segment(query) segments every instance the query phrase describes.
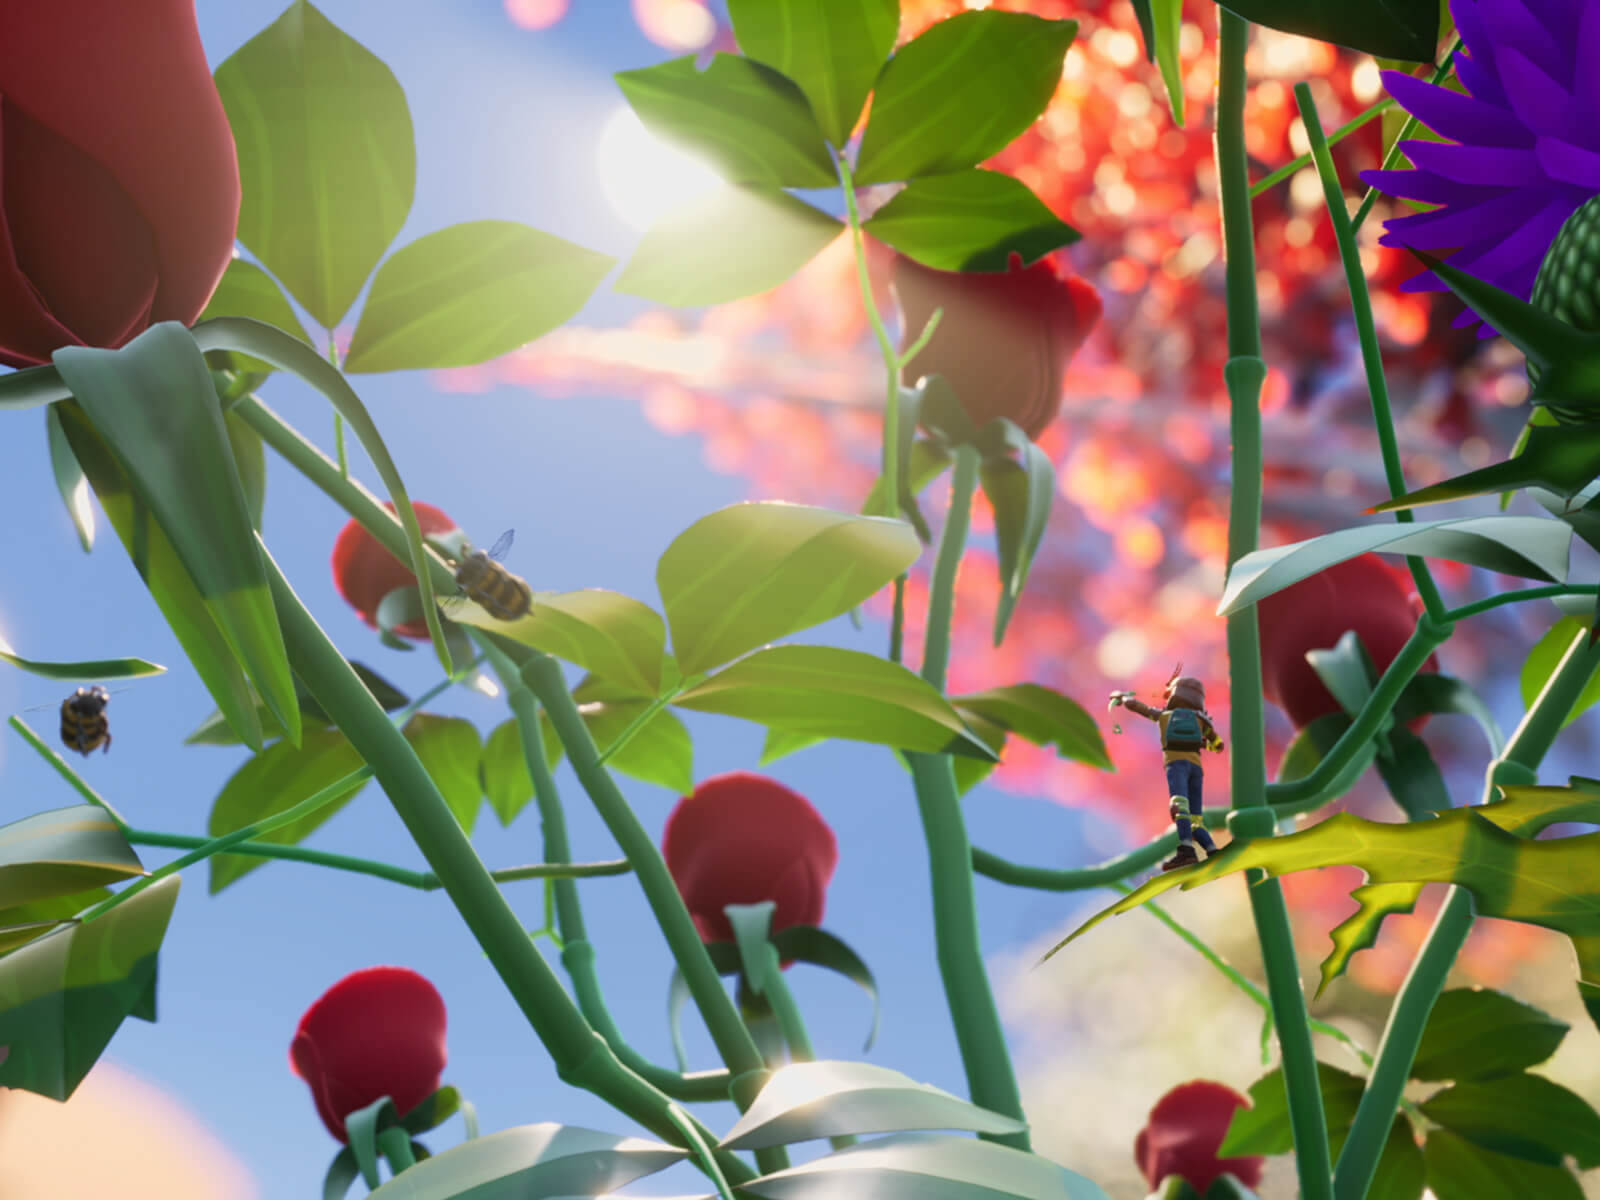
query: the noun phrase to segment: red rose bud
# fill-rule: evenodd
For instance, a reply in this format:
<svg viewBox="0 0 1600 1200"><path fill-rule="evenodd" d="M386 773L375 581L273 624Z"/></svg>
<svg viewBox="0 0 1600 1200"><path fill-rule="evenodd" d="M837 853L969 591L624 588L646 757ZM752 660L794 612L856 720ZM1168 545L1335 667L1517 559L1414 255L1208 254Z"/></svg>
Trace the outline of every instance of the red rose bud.
<svg viewBox="0 0 1600 1200"><path fill-rule="evenodd" d="M383 597L400 588L417 584L410 567L397 559L354 519L341 529L331 559L335 586L339 593L357 612L369 627L378 628L376 614ZM450 533L457 529L456 522L441 510L427 503L412 501L423 537ZM424 619L398 625L392 632L408 638L425 641L429 635ZM394 503L386 501L384 506L394 513Z"/></svg>
<svg viewBox="0 0 1600 1200"><path fill-rule="evenodd" d="M706 780L689 796L682 798L667 820L663 845L665 861L704 941L732 941L735 935L723 910L728 905L776 902L771 927L773 933L793 925L819 925L824 912L825 891L837 863L837 844L830 826L804 797L774 780L754 773L734 772Z"/></svg>
<svg viewBox="0 0 1600 1200"><path fill-rule="evenodd" d="M1346 631L1355 630L1380 673L1387 668L1412 634L1421 602L1405 590L1396 574L1378 556L1367 554L1335 565L1262 599L1258 605L1264 695L1286 712L1299 729L1321 716L1342 710L1306 658L1307 651L1334 648ZM1438 670L1437 657L1430 656L1422 671Z"/></svg>
<svg viewBox="0 0 1600 1200"><path fill-rule="evenodd" d="M290 1049L291 1069L310 1085L318 1112L332 1136L346 1142L345 1117L388 1095L402 1118L438 1090L446 1059L446 1012L441 996L427 979L406 968L382 966L351 973L328 990L303 1016Z"/></svg>
<svg viewBox="0 0 1600 1200"><path fill-rule="evenodd" d="M893 288L903 319L902 351L920 337L935 310L943 309L941 321L927 345L906 366L902 375L907 384L929 375L941 375L954 390L969 418L979 428L995 417L1007 417L1035 440L1059 413L1066 366L1101 316L1101 302L1095 289L1079 277L1062 277L1047 258L1023 269L1020 254L1011 253L1008 271L996 273L963 273L934 270L898 254L893 262Z"/></svg>
<svg viewBox="0 0 1600 1200"><path fill-rule="evenodd" d="M1134 1148L1135 1158L1151 1189L1173 1174L1184 1178L1202 1196L1218 1176L1229 1172L1251 1189L1259 1184L1265 1158L1256 1156L1220 1159L1216 1156L1237 1109L1250 1106L1248 1100L1223 1084L1206 1080L1197 1080L1177 1086L1164 1095L1152 1109L1146 1126L1137 1136Z"/></svg>
<svg viewBox="0 0 1600 1200"><path fill-rule="evenodd" d="M8 4L0 44L0 363L21 367L47 362L59 346L119 347L157 321L193 323L208 301L231 257L241 198L233 139L199 41L193 0L142 0L134 4L101 0Z"/></svg>

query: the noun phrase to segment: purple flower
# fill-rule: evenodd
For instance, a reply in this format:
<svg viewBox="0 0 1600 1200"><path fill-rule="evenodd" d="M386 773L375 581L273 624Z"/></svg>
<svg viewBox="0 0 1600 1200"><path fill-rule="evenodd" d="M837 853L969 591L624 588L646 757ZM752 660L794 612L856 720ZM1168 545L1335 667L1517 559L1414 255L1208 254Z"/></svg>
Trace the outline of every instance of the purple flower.
<svg viewBox="0 0 1600 1200"><path fill-rule="evenodd" d="M1455 144L1410 139L1399 143L1417 169L1364 171L1362 180L1388 194L1435 205L1432 211L1387 220L1381 244L1429 251L1460 269L1527 300L1541 263L1564 220L1600 189L1600 65L1593 61L1600 39L1600 0L1452 0L1451 12L1463 43L1454 67L1467 96L1395 71L1382 72L1389 93L1422 123ZM1406 291L1443 291L1446 286L1429 271L1401 285ZM1456 319L1457 328L1482 320L1470 310ZM1491 337L1496 332L1484 326L1478 336Z"/></svg>

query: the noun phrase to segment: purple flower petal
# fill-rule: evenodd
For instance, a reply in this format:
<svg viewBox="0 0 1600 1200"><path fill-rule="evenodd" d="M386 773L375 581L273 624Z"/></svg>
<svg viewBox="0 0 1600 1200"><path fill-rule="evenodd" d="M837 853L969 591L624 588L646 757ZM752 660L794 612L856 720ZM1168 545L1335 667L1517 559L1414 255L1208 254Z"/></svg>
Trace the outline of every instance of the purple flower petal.
<svg viewBox="0 0 1600 1200"><path fill-rule="evenodd" d="M1459 52L1454 61L1457 78L1473 97L1502 108L1509 107L1499 81L1489 68Z"/></svg>
<svg viewBox="0 0 1600 1200"><path fill-rule="evenodd" d="M1454 261L1459 267L1525 299L1529 296L1537 270L1561 226L1577 205L1564 196L1550 199L1535 215L1505 230L1503 239L1493 242L1481 253L1463 251Z"/></svg>
<svg viewBox="0 0 1600 1200"><path fill-rule="evenodd" d="M1574 74L1573 90L1574 94L1574 106L1578 111L1592 114L1600 112L1600 71L1594 70L1591 64L1588 69L1577 70ZM1585 7L1578 25L1576 45L1582 47L1592 47L1600 45L1600 4L1590 0Z"/></svg>
<svg viewBox="0 0 1600 1200"><path fill-rule="evenodd" d="M1495 0L1493 19L1496 63L1502 82L1507 82L1506 51L1515 51L1534 63L1546 74L1556 77L1569 77L1571 59L1552 30L1541 17L1523 5L1520 0Z"/></svg>
<svg viewBox="0 0 1600 1200"><path fill-rule="evenodd" d="M1451 144L1409 139L1399 143L1403 151L1419 167L1447 179L1469 184L1505 185L1512 180L1524 180L1541 174L1536 154L1531 147L1525 149Z"/></svg>
<svg viewBox="0 0 1600 1200"><path fill-rule="evenodd" d="M1421 123L1444 137L1465 143L1524 147L1530 142L1529 131L1515 115L1496 105L1431 84L1398 71L1383 71L1381 75L1386 88L1401 106L1416 116Z"/></svg>
<svg viewBox="0 0 1600 1200"><path fill-rule="evenodd" d="M1588 193L1600 192L1600 153L1554 137L1539 137L1534 146L1539 165L1551 179L1574 185Z"/></svg>
<svg viewBox="0 0 1600 1200"><path fill-rule="evenodd" d="M1585 140L1586 127L1592 132L1592 123L1585 121L1574 107L1569 91L1541 67L1513 47L1502 47L1498 57L1502 81L1510 104L1512 117L1534 133L1553 135L1573 141Z"/></svg>
<svg viewBox="0 0 1600 1200"><path fill-rule="evenodd" d="M1504 104L1504 96L1499 84L1495 58L1495 41L1483 19L1479 5L1473 0L1454 0L1451 12L1466 53L1458 52L1455 61L1457 75L1474 97L1491 103Z"/></svg>
<svg viewBox="0 0 1600 1200"><path fill-rule="evenodd" d="M1454 248L1485 239L1502 240L1504 230L1515 228L1539 213L1542 196L1519 189L1475 205L1464 207L1454 206L1386 221L1386 232L1408 245L1424 249Z"/></svg>
<svg viewBox="0 0 1600 1200"><path fill-rule="evenodd" d="M1481 198L1480 189L1436 176L1427 171L1391 169L1387 170L1368 170L1360 173L1361 181L1388 195L1433 204L1471 203Z"/></svg>

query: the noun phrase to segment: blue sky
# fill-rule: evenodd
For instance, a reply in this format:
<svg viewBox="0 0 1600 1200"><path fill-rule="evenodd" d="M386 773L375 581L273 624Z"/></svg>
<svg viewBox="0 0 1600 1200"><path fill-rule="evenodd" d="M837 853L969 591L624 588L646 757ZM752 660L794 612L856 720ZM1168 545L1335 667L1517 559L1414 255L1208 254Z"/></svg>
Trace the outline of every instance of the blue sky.
<svg viewBox="0 0 1600 1200"><path fill-rule="evenodd" d="M266 1198L315 1195L333 1148L286 1056L297 1019L311 1000L348 971L385 962L413 967L438 984L450 1012L448 1079L475 1103L485 1131L546 1119L629 1133L640 1131L595 1098L564 1086L445 897L301 865L274 863L214 898L203 871L188 872L160 964L159 1023L128 1022L111 1046L111 1059L168 1090L197 1112L253 1171ZM564 22L541 34L516 29L494 1L326 0L322 11L389 63L408 93L419 141L417 198L399 243L456 221L493 217L517 220L622 257L637 239L604 202L592 151L602 125L622 102L609 73L668 57L639 34L621 1L580 3ZM443 394L415 372L358 381L414 496L441 505L482 542L514 526L513 567L543 589L606 586L654 602L654 560L674 535L706 512L753 495L745 480L707 472L696 441L655 432L625 395L552 399L508 386L480 395ZM0 494L14 515L0 628L21 654L50 660L140 655L172 668L112 698L113 751L78 764L85 776L139 826L202 833L213 796L245 759L240 749L182 748L181 741L213 708L109 530L88 557L81 553L48 471L42 413L18 415L0 447ZM840 743L781 761L770 773L809 796L838 831L841 854L824 924L853 945L878 973L886 1019L871 1059L963 1094L965 1086L934 962L926 858L908 779L883 749ZM283 568L340 647L415 695L436 681L432 655L388 652L334 594L326 560L344 515L270 454L265 535ZM636 1047L659 1062L672 1060L664 1014L670 962L634 880L624 877L582 883L582 899L614 1017ZM1066 866L1104 854L1082 847L1078 817L1053 803L980 789L966 803L976 842L1025 861ZM859 1057L870 1014L865 996L840 978L800 966L790 973L821 1057ZM978 884L985 949L1014 948L1057 929L1082 901ZM314 845L420 866L422 861L379 791L371 787L315 836ZM11 733L0 744L0 776L12 816L74 803L61 781ZM685 714L696 744L696 778L756 765L762 731L727 719ZM277 0L198 0L201 35L214 65L279 14ZM274 378L261 397L326 448L333 425L326 404L291 380ZM506 832L485 815L475 842L491 867L539 860L537 824L530 814ZM560 775L578 859L612 858L617 851L568 772ZM0 673L0 705L7 711L60 703L61 685L10 671ZM473 719L484 733L506 717L502 704L462 691L433 707ZM648 828L657 836L675 796L625 779L622 786ZM879 652L885 631L837 622L823 633L839 643ZM611 324L640 308L602 289L581 320ZM698 1174L661 1175L629 1190L638 1196L696 1189ZM542 921L539 887L523 883L507 893L532 928ZM709 1041L691 1014L688 1039L696 1068L717 1066ZM455 1123L429 1139L436 1151L460 1137ZM703 1114L714 1130L732 1124L727 1106ZM36 729L50 731L55 713L28 714Z"/></svg>

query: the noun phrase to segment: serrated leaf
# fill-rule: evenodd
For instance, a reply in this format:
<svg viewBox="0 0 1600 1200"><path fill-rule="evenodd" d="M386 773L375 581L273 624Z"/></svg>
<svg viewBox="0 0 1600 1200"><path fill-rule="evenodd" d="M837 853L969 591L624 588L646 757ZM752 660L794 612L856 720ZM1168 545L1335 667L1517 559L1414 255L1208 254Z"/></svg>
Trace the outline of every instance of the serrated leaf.
<svg viewBox="0 0 1600 1200"><path fill-rule="evenodd" d="M208 836L217 837L290 808L359 769L364 761L347 739L336 729L307 729L299 748L285 741L276 742L246 762L231 776L213 803L207 827ZM299 844L351 800L365 784L357 784L342 797L288 825L262 835L256 840L287 845ZM264 859L223 853L209 858L210 891L213 895L266 863Z"/></svg>
<svg viewBox="0 0 1600 1200"><path fill-rule="evenodd" d="M830 1200L853 1195L871 1196L875 1200L1110 1200L1106 1193L1095 1183L1040 1156L979 1139L932 1134L904 1133L873 1139L741 1185L744 1191L773 1200Z"/></svg>
<svg viewBox="0 0 1600 1200"><path fill-rule="evenodd" d="M418 712L408 720L402 732L442 795L463 831L471 835L483 797L482 786L479 770L483 752L479 735L472 723L463 719Z"/></svg>
<svg viewBox="0 0 1600 1200"><path fill-rule="evenodd" d="M988 10L961 13L931 26L897 52L877 78L871 111L861 142L855 179L861 184L913 178L969 168L997 154L1029 127L1048 105L1060 81L1064 56L1077 31L1077 21L1053 21L1025 14Z"/></svg>
<svg viewBox="0 0 1600 1200"><path fill-rule="evenodd" d="M46 408L47 441L52 469L60 495L76 530L83 550L87 553L93 549L95 522L88 481L72 452L71 447L61 426L61 419L56 404Z"/></svg>
<svg viewBox="0 0 1600 1200"><path fill-rule="evenodd" d="M780 502L734 504L702 518L677 537L659 559L656 574L679 665L686 676L696 675L764 644L845 613L889 583L919 557L922 548L910 526L902 522Z"/></svg>
<svg viewBox="0 0 1600 1200"><path fill-rule="evenodd" d="M720 304L765 292L784 282L832 242L842 229L840 221L784 191L726 186L694 199L663 216L647 231L612 287L615 291L669 305L687 307Z"/></svg>
<svg viewBox="0 0 1600 1200"><path fill-rule="evenodd" d="M1583 1190L1568 1169L1497 1153L1441 1128L1430 1133L1423 1150L1429 1188L1438 1200L1540 1200L1582 1200Z"/></svg>
<svg viewBox="0 0 1600 1200"><path fill-rule="evenodd" d="M808 100L821 130L836 147L847 143L871 86L894 45L899 26L899 0L729 0L729 15L740 47L746 55L769 66L795 82Z"/></svg>
<svg viewBox="0 0 1600 1200"><path fill-rule="evenodd" d="M1553 1054L1571 1027L1537 1008L1496 991L1475 987L1446 991L1436 1001L1421 1039L1411 1071L1412 1078L1428 1080L1482 1080L1515 1073L1544 1061Z"/></svg>
<svg viewBox="0 0 1600 1200"><path fill-rule="evenodd" d="M292 677L262 556L210 373L191 332L173 321L156 324L117 351L69 345L55 351L55 364L96 430L111 447L134 492L166 536L225 643L292 740L300 735Z"/></svg>
<svg viewBox="0 0 1600 1200"><path fill-rule="evenodd" d="M379 1200L451 1200L470 1195L473 1200L544 1200L608 1193L684 1159L686 1151L659 1143L549 1122L526 1125L479 1137L422 1161L370 1193Z"/></svg>
<svg viewBox="0 0 1600 1200"><path fill-rule="evenodd" d="M1353 527L1298 542L1245 554L1232 565L1217 615L1228 616L1326 568L1368 552L1417 555L1461 562L1508 574L1557 581L1566 577L1571 534L1564 526L1544 518L1491 516L1403 524L1399 523Z"/></svg>
<svg viewBox="0 0 1600 1200"><path fill-rule="evenodd" d="M1524 706L1529 708L1551 678L1585 623L1577 618L1568 616L1558 620L1533 647L1523 665L1520 676L1520 691ZM1563 722L1564 728L1600 700L1600 668L1593 672Z"/></svg>
<svg viewBox="0 0 1600 1200"><path fill-rule="evenodd" d="M103 884L123 881L147 873L111 815L97 805L80 805L35 814L0 827L0 911L76 894Z"/></svg>
<svg viewBox="0 0 1600 1200"><path fill-rule="evenodd" d="M992 762L994 753L964 725L959 715L934 688L902 666L868 654L833 647L796 645L773 647L751 654L679 696L674 703L693 710L720 713L793 732L883 744L906 750L974 756Z"/></svg>
<svg viewBox="0 0 1600 1200"><path fill-rule="evenodd" d="M1025 586L1033 558L1043 539L1055 495L1055 472L1049 457L1031 440L1021 438L1021 463L1007 457L986 459L981 466L980 483L993 508L999 562L1000 594L996 608L994 646L1002 643L1011 616Z"/></svg>
<svg viewBox="0 0 1600 1200"><path fill-rule="evenodd" d="M450 226L426 235L397 250L377 271L344 361L344 369L352 373L466 366L488 361L537 339L576 315L617 260L535 229L510 221L482 220Z"/></svg>
<svg viewBox="0 0 1600 1200"><path fill-rule="evenodd" d="M513 621L501 621L470 601L462 601L451 611L451 620L493 632L578 665L597 676L633 689L639 696L654 697L660 685L666 631L661 617L646 605L621 594L598 588L568 593L534 592L528 614Z"/></svg>
<svg viewBox="0 0 1600 1200"><path fill-rule="evenodd" d="M149 1002L156 975L158 955L181 883L179 875L160 880L93 921L66 925L0 958L0 1045L9 1049L0 1066L0 1087L18 1088L61 1101L68 1100L128 1015L153 1015Z"/></svg>
<svg viewBox="0 0 1600 1200"><path fill-rule="evenodd" d="M296 0L270 25L216 68L215 80L238 150L242 197L238 238L276 276L324 328L336 327L405 220L415 192L415 156L412 123L404 93L390 68L304 0Z"/></svg>
<svg viewBox="0 0 1600 1200"><path fill-rule="evenodd" d="M1600 1116L1584 1098L1542 1076L1520 1073L1487 1080L1461 1082L1434 1095L1419 1107L1429 1119L1491 1151L1559 1165L1569 1153L1583 1170L1600 1165Z"/></svg>
<svg viewBox="0 0 1600 1200"><path fill-rule="evenodd" d="M945 271L1006 272L1012 252L1020 254L1025 265L1080 239L1082 235L1060 219L1021 181L1000 171L972 168L912 180L863 224L866 231L906 256L926 266Z"/></svg>
<svg viewBox="0 0 1600 1200"><path fill-rule="evenodd" d="M1436 0L1228 0L1224 7L1255 24L1377 55L1413 63L1432 61L1438 20Z"/></svg>
<svg viewBox="0 0 1600 1200"><path fill-rule="evenodd" d="M1037 684L1024 683L953 697L951 702L964 717L978 716L1039 746L1054 747L1060 757L1114 771L1099 729L1093 717L1075 701L1061 693Z"/></svg>
<svg viewBox="0 0 1600 1200"><path fill-rule="evenodd" d="M774 1072L755 1099L720 1144L728 1150L754 1149L832 1136L934 1129L957 1129L999 1134L1023 1132L1027 1127L1020 1121L979 1107L931 1085L918 1083L898 1071L862 1062L820 1061L791 1064Z"/></svg>

